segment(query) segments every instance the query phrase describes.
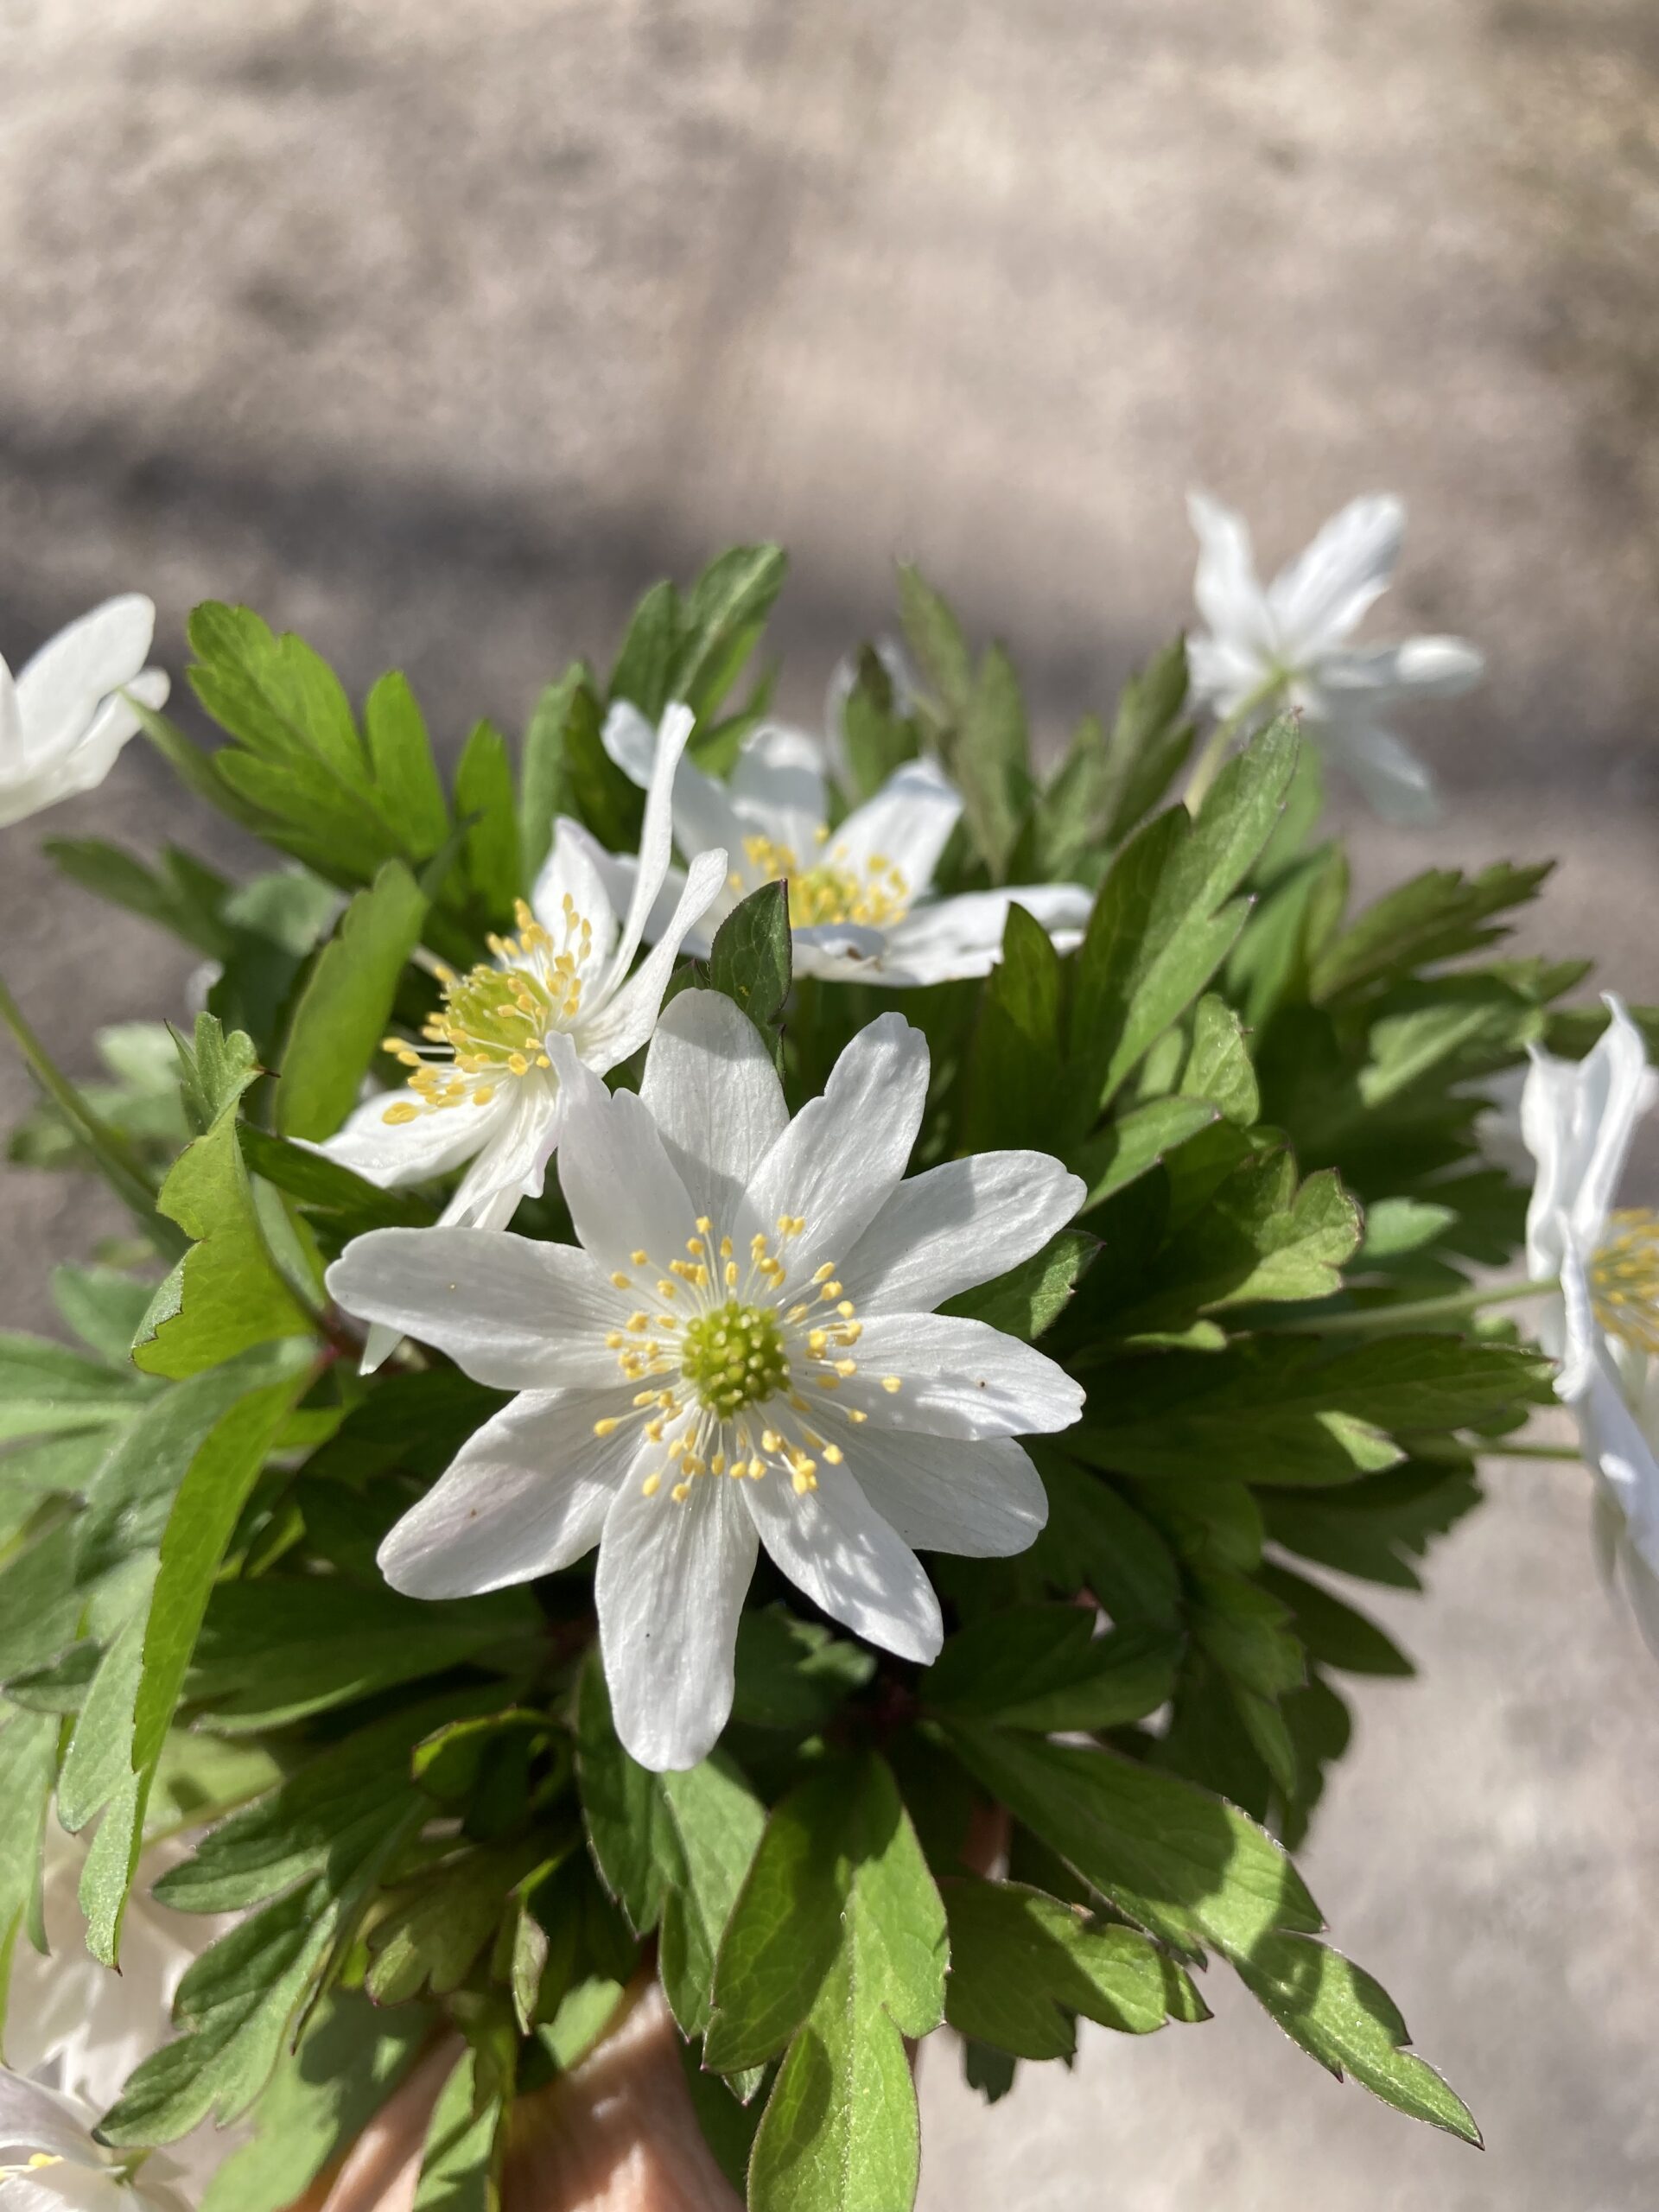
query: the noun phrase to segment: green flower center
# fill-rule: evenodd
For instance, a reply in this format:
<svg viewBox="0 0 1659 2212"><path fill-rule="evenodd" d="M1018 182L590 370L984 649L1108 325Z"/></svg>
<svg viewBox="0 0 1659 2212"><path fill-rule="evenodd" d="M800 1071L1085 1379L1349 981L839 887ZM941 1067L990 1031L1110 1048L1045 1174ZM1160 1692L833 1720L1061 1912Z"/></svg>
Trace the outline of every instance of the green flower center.
<svg viewBox="0 0 1659 2212"><path fill-rule="evenodd" d="M770 1308L730 1300L686 1322L682 1339L681 1372L703 1407L723 1420L747 1407L789 1390L790 1367L775 1314Z"/></svg>

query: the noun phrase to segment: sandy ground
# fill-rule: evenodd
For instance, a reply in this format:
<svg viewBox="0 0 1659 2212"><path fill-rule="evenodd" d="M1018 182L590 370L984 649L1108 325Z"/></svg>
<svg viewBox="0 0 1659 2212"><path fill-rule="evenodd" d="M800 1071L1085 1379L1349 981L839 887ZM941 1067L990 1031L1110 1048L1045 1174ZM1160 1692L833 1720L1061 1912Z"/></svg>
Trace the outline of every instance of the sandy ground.
<svg viewBox="0 0 1659 2212"><path fill-rule="evenodd" d="M1392 625L1464 631L1491 655L1484 690L1419 724L1449 799L1427 848L1362 830L1366 881L1436 860L1560 852L1562 867L1529 942L1598 954L1607 982L1658 997L1649 915L1659 853L1659 31L1643 0L1266 0L1247 10L1202 0L644 4L644 0L397 0L232 10L207 0L0 0L0 644L12 660L99 595L140 585L162 602L167 658L194 599L243 597L327 650L355 684L401 664L451 737L484 711L517 727L539 683L574 651L607 652L633 594L734 536L783 536L797 563L782 624L793 705L809 712L843 642L886 620L891 557L911 553L1015 651L1046 727L1101 699L1185 614L1192 561L1180 494L1202 482L1247 509L1275 557L1356 490L1397 487L1414 517ZM1376 1607L1425 1661L1424 1682L1362 1692L1360 1738L1305 1861L1338 1938L1380 1974L1486 2125L1484 2157L1433 2138L1327 2082L1239 2003L1200 2033L1088 2040L1075 2075L1034 2070L988 2119L931 2052L925 2205L1085 2207L1639 2212L1659 2188L1652 1991L1659 1946L1659 1681L1592 1582L1578 1478L1537 1465L1494 1470L1493 1505L1446 1549L1429 1599ZM54 880L27 830L0 834L0 938L7 976L73 1064L98 1023L177 1005L187 962ZM37 1325L47 1255L94 1234L94 1213L54 1182L7 1183L0 1317ZM62 810L54 830L227 848L136 750L105 792ZM0 1111L24 1095L0 1066Z"/></svg>

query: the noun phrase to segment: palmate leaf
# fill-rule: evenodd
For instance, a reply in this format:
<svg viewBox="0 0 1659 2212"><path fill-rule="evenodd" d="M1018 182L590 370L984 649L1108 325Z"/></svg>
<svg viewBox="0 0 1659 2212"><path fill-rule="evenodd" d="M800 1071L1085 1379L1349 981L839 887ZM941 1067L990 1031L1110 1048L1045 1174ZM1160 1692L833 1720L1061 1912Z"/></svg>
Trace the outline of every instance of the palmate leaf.
<svg viewBox="0 0 1659 2212"><path fill-rule="evenodd" d="M1305 1339L1262 1336L1213 1355L1170 1351L1118 1368L1110 1396L1091 1403L1083 1427L1065 1436L1065 1452L1093 1465L1141 1476L1228 1474L1274 1485L1341 1483L1395 1464L1405 1455L1395 1435L1464 1426L1505 1408L1546 1402L1550 1371L1546 1362L1520 1349L1450 1337L1398 1336L1332 1352Z"/></svg>
<svg viewBox="0 0 1659 2212"><path fill-rule="evenodd" d="M753 2144L748 2199L756 2212L842 2212L867 2206L909 2204L917 2185L918 2144L915 2094L902 2037L926 2034L943 2017L948 1945L944 1909L889 1770L868 1754L850 1763L836 1762L774 1808L726 1932L715 1973L715 2011L705 2041L705 2063L736 2073L785 2052Z"/></svg>
<svg viewBox="0 0 1659 2212"><path fill-rule="evenodd" d="M1091 1611L1077 1605L1004 1608L956 1632L921 1680L920 1694L928 1708L1040 1733L1105 1730L1135 1721L1155 1711L1172 1694L1182 1640L1172 1631L1133 1625L1096 1637Z"/></svg>
<svg viewBox="0 0 1659 2212"><path fill-rule="evenodd" d="M1389 892L1362 913L1319 954L1309 979L1312 995L1321 1003L1399 980L1429 963L1448 960L1483 948L1509 934L1505 928L1492 925L1493 917L1532 900L1550 873L1553 862L1523 868L1501 862L1471 878L1456 870L1430 870Z"/></svg>

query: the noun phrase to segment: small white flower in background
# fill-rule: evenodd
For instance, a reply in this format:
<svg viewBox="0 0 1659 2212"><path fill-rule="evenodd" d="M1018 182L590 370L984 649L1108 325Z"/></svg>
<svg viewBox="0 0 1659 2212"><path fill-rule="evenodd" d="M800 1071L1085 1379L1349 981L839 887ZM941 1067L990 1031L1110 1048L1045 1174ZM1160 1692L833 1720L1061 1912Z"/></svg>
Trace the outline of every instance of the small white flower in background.
<svg viewBox="0 0 1659 2212"><path fill-rule="evenodd" d="M110 600L60 631L28 662L16 677L0 659L0 828L19 822L60 799L92 790L103 782L121 748L141 726L139 717L120 691L156 710L166 702L169 686L165 671L144 665L154 635L156 609L147 596L130 594Z"/></svg>
<svg viewBox="0 0 1659 2212"><path fill-rule="evenodd" d="M1479 651L1460 639L1424 635L1395 645L1352 647L1350 636L1392 579L1406 518L1399 499L1375 495L1354 500L1325 525L1305 551L1264 588L1257 577L1249 529L1240 516L1205 494L1189 494L1189 514L1201 544L1194 594L1208 630L1189 638L1187 652L1194 690L1223 716L1296 709L1329 756L1348 772L1380 816L1408 823L1433 820L1437 808L1430 774L1387 724L1393 709L1414 699L1458 696L1478 683L1484 664Z"/></svg>
<svg viewBox="0 0 1659 2212"><path fill-rule="evenodd" d="M978 1321L937 1315L935 1306L1035 1253L1077 1211L1085 1186L1046 1154L1008 1152L971 1155L901 1180L923 1112L930 1065L922 1033L887 1013L851 1040L824 1090L791 1121L766 1046L747 1016L720 995L689 990L670 1004L652 1041L641 1092L611 1094L566 1058L574 1090L558 1168L580 1248L456 1230L378 1230L355 1241L328 1272L329 1290L345 1309L441 1348L477 1380L521 1394L473 1437L431 1492L393 1528L378 1556L392 1586L429 1599L469 1595L554 1572L600 1546L596 1591L603 1657L620 1737L636 1759L658 1769L691 1765L710 1749L730 1713L735 1631L759 1544L821 1608L870 1641L916 1662L931 1660L942 1640L939 1606L913 1548L996 1557L1027 1548L1047 1515L1041 1482L1014 1437L1067 1427L1082 1413L1083 1390L1041 1352Z"/></svg>
<svg viewBox="0 0 1659 2212"><path fill-rule="evenodd" d="M794 966L803 975L907 987L987 974L997 963L1009 905L1018 902L1047 929L1064 950L1077 943L1092 904L1090 892L1076 884L1025 886L940 899L932 891L932 877L963 806L961 797L934 762L918 760L901 766L873 797L830 829L823 745L803 732L768 724L745 740L728 784L682 760L674 785L674 831L682 853L721 845L731 857L726 884L686 943L692 952L705 953L715 927L744 897L771 880L788 879ZM633 707L620 702L611 709L602 734L607 751L638 783L660 758L678 708L670 707L658 734Z"/></svg>
<svg viewBox="0 0 1659 2212"><path fill-rule="evenodd" d="M97 2141L92 2131L99 2115L96 2108L78 2098L0 2069L0 2212L191 2212L188 2198L177 2189L178 2171L168 2152L115 2152Z"/></svg>
<svg viewBox="0 0 1659 2212"><path fill-rule="evenodd" d="M1600 1481L1599 1532L1607 1558L1621 1564L1634 1609L1651 1643L1659 1651L1659 1212L1615 1209L1614 1201L1635 1128L1659 1095L1659 1077L1646 1064L1643 1039L1620 1001L1609 995L1610 1025L1592 1052L1576 1064L1535 1049L1522 1101L1522 1134L1538 1169L1528 1218L1528 1271L1539 1280L1559 1280L1539 1332L1545 1349L1561 1363L1556 1389L1577 1419L1586 1459Z"/></svg>
<svg viewBox="0 0 1659 2212"><path fill-rule="evenodd" d="M628 972L670 867L673 773L693 723L689 709L668 716L648 795L641 843L620 931L600 862L608 861L581 824L561 818L548 861L528 904L520 906L518 936L493 941L493 959L461 976L440 970L443 1002L416 1046L389 1039L387 1046L410 1071L409 1090L397 1098L381 1092L356 1109L340 1131L317 1148L384 1188L426 1180L473 1162L443 1216L445 1223L500 1228L524 1195L540 1194L547 1160L558 1143L568 1099L551 1048L555 1039L569 1039L578 1061L601 1076L635 1052L650 1037L680 943L719 893L728 871L724 851L700 851L682 882L655 947L632 977Z"/></svg>

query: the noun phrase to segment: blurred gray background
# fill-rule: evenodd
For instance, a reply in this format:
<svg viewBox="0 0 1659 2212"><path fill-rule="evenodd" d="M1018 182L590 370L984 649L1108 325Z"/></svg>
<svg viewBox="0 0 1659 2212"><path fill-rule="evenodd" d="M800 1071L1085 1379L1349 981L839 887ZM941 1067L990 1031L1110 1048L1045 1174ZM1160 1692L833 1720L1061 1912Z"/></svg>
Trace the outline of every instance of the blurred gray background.
<svg viewBox="0 0 1659 2212"><path fill-rule="evenodd" d="M1402 578L1372 629L1462 631L1490 653L1485 688L1414 726L1447 791L1444 824L1412 843L1346 814L1368 887L1433 859L1561 855L1529 944L1598 955L1605 982L1652 1000L1659 819L1659 17L1644 0L654 0L0 1L0 647L14 665L57 625L115 589L143 588L162 605L162 658L181 666L181 620L198 597L242 598L312 639L357 686L400 664L451 741L480 712L519 727L540 683L576 650L606 655L638 590L741 536L781 536L796 562L779 626L793 709L810 715L842 646L888 620L892 557L918 556L980 632L1007 638L1046 728L1094 703L1188 613L1192 560L1181 494L1200 483L1245 509L1273 565L1357 491L1396 488L1413 513ZM1381 1976L1488 2130L1483 2158L1332 2084L1224 1989L1214 2024L1137 2043L1093 2034L1075 2073L1028 2069L1012 2102L988 2117L940 2045L923 2069L928 2209L1320 2206L1326 2212L1645 2212L1659 2193L1659 1674L1594 1583L1578 1471L1535 1462L1493 1469L1493 1504L1437 1559L1428 1601L1366 1602L1425 1662L1425 1681L1362 1692L1358 1740L1304 1860L1338 1939ZM27 827L0 834L0 956L10 982L72 1066L99 1022L177 1007L186 959L54 880ZM48 1255L91 1237L100 1219L48 1178L6 1180L0 1319L38 1327ZM136 744L103 792L59 810L51 830L232 849ZM6 1061L0 1112L25 1097Z"/></svg>

